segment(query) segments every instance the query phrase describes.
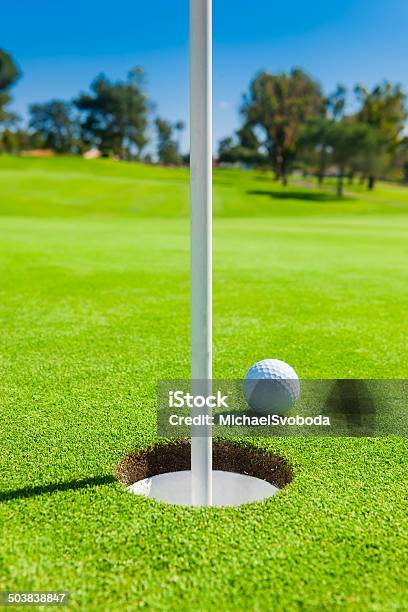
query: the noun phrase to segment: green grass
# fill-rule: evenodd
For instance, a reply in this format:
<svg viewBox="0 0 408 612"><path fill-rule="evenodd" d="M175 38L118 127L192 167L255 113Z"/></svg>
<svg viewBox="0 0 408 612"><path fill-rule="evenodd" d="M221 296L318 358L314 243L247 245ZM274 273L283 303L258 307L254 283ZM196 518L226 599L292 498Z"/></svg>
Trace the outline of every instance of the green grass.
<svg viewBox="0 0 408 612"><path fill-rule="evenodd" d="M294 468L294 482L274 499L238 509L188 509L169 507L130 495L110 477L125 452L155 443L155 396L157 380L189 376L188 179L186 171L77 159L30 160L0 157L0 309L1 505L0 590L70 590L72 607L79 610L244 610L406 610L407 446L404 439L256 439L252 443L283 455ZM408 189L382 184L371 195L358 186L348 186L345 200L334 198L331 186L322 191L291 184L285 191L267 175L254 172L216 171L214 181L214 377L240 377L255 360L274 355L293 364L301 377L407 377L407 325Z"/></svg>

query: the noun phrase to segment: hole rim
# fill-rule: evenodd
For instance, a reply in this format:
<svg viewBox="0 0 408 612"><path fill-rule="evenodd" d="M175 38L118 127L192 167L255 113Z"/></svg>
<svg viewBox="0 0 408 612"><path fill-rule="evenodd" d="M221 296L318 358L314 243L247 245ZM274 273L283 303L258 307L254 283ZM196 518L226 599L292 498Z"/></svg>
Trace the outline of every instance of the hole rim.
<svg viewBox="0 0 408 612"><path fill-rule="evenodd" d="M286 459L279 455L247 444L238 443L227 440L213 440L213 471L217 470L247 475L266 481L282 490L293 481L293 469ZM151 446L128 453L116 464L115 477L120 483L128 487L139 481L155 476L172 472L187 471L191 470L191 445L188 439L179 440L163 443L159 442Z"/></svg>

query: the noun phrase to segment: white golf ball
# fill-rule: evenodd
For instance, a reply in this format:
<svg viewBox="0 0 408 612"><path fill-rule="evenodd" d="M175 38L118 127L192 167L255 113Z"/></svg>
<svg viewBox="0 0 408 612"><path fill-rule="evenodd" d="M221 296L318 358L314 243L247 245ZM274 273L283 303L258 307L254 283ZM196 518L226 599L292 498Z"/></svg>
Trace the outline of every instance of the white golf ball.
<svg viewBox="0 0 408 612"><path fill-rule="evenodd" d="M289 364L277 359L265 359L254 364L247 373L244 380L244 395L247 402L252 409L256 412L263 415L274 414L280 415L287 411L294 402L300 398L300 381L296 372Z"/></svg>

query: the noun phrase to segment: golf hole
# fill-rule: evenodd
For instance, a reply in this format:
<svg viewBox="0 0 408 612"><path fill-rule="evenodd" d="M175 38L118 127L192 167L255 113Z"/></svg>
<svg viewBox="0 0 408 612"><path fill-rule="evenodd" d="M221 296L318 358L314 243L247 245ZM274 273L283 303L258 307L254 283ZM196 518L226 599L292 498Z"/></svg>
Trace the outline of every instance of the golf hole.
<svg viewBox="0 0 408 612"><path fill-rule="evenodd" d="M261 450L224 441L213 442L213 507L238 506L257 501L262 501L275 495L292 480L292 470L283 458ZM126 455L118 464L116 470L116 478L128 488L129 492L167 503L191 507L191 480L190 461L191 448L188 440L179 442L159 445Z"/></svg>

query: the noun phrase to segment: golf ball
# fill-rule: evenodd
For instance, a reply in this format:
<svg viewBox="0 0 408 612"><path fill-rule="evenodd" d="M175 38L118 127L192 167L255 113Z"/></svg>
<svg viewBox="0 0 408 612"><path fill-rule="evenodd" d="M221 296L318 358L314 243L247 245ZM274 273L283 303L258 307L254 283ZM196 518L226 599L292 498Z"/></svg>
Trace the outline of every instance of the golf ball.
<svg viewBox="0 0 408 612"><path fill-rule="evenodd" d="M300 397L300 381L294 369L286 363L277 359L265 359L254 364L247 373L244 380L244 395L246 400L249 405L256 413L264 415L273 414L281 415Z"/></svg>

